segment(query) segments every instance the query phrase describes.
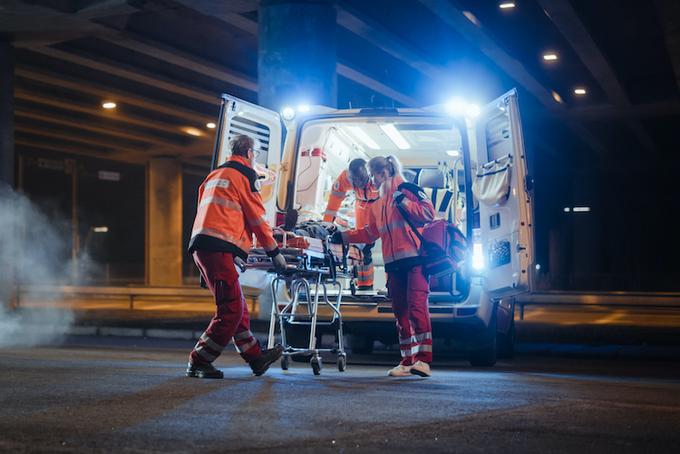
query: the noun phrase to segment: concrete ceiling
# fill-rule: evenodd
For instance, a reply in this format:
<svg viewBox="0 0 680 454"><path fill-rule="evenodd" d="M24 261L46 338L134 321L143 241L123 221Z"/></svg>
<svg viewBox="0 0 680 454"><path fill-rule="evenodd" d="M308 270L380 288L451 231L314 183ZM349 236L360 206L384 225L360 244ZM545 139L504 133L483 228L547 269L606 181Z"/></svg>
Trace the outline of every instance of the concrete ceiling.
<svg viewBox="0 0 680 454"><path fill-rule="evenodd" d="M674 159L680 143L675 133L680 116L680 12L676 0L660 0L622 4L614 0L520 0L512 11L500 10L496 1L457 0L338 0L337 5L338 106L396 105L421 106L443 101L440 97L470 92L476 101L485 102L515 86L520 89L527 126L539 148L556 156L579 155L581 160L607 166L622 156L633 165L641 152L658 160ZM207 167L214 135L204 124L216 120L219 94L225 91L251 101L257 101L257 1L181 0L1 0L0 5L0 33L8 37L16 48L15 91L17 149L78 154L139 163L155 155L177 155L190 166ZM548 65L540 56L549 49L558 53L559 60ZM100 107L103 99L116 100L118 108L109 112ZM195 138L182 130L188 126L200 129L204 136ZM573 95L575 86L586 86L588 95L580 98Z"/></svg>

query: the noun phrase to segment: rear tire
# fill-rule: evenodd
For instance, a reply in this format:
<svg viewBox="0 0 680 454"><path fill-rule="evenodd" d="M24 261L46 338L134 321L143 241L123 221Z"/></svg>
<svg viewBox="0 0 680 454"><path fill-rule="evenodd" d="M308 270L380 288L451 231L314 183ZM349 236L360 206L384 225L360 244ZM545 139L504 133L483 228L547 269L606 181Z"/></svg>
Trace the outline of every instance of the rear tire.
<svg viewBox="0 0 680 454"><path fill-rule="evenodd" d="M514 357L515 331L515 323L513 319L507 333L497 333L497 352L499 358L509 359Z"/></svg>
<svg viewBox="0 0 680 454"><path fill-rule="evenodd" d="M494 307L489 324L486 328L481 340L483 344L481 348L473 351L469 358L470 364L475 367L490 367L494 366L497 360L497 337L496 308Z"/></svg>

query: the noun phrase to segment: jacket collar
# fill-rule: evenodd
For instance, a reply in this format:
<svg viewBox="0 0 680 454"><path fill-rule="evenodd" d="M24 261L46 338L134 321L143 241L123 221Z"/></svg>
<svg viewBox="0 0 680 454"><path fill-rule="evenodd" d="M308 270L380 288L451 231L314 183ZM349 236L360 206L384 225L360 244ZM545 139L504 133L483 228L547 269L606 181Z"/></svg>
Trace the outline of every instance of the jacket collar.
<svg viewBox="0 0 680 454"><path fill-rule="evenodd" d="M241 156L235 156L233 155L229 157L228 162L231 161L237 162L246 166L252 169L253 168L250 161L245 157Z"/></svg>

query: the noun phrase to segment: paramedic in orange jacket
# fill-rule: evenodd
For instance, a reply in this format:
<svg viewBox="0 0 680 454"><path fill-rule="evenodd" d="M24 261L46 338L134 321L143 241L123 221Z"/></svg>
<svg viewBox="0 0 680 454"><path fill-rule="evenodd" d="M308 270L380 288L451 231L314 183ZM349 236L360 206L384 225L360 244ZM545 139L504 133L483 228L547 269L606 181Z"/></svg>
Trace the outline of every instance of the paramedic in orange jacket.
<svg viewBox="0 0 680 454"><path fill-rule="evenodd" d="M388 372L390 376L404 376L412 374L426 377L431 375L429 365L432 360L432 340L431 325L428 307L429 284L421 269L420 241L403 217L397 206L399 204L405 209L414 225L421 226L434 219L435 210L431 202L416 184L405 182L399 161L393 156L372 158L368 164L374 184L380 187L381 196L378 202L374 203L369 212L366 227L344 232L334 237L341 236L343 243L367 243L382 239L382 251L388 279L388 289L395 315L402 359L400 363Z"/></svg>
<svg viewBox="0 0 680 454"><path fill-rule="evenodd" d="M355 194L355 225L357 229L362 228L367 222L368 211L371 206L379 197L378 188L370 181L366 167L366 160L358 158L350 162L348 170L343 171L336 180L333 185L323 220L327 222L333 222L336 218L339 209L348 191L353 190ZM358 267L358 290L371 290L373 285L374 268L372 262L372 250L374 243L370 242L363 247L363 265Z"/></svg>
<svg viewBox="0 0 680 454"><path fill-rule="evenodd" d="M214 296L216 304L216 313L205 332L201 336L191 353L186 375L191 377L208 378L223 378L223 373L212 365L232 338L237 349L256 375L262 375L270 365L281 356L283 348L279 345L270 350L263 350L250 330L249 315L238 279L237 265L245 260L252 245L252 235L255 234L259 244L263 247L277 269L285 268L285 260L279 251L271 229L265 218L265 211L257 187L257 175L253 168L255 155L253 138L240 134L231 141L232 155L227 162L211 172L200 186L197 211L193 226L189 249L204 281Z"/></svg>

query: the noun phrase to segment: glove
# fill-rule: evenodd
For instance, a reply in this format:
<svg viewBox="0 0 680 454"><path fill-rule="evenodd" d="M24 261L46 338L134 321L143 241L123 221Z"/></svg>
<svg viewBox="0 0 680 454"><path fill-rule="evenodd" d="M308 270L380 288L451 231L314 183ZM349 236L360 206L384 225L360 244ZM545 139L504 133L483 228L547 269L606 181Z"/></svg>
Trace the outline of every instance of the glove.
<svg viewBox="0 0 680 454"><path fill-rule="evenodd" d="M279 253L271 259L275 269L278 272L282 272L286 270L286 261L282 254L280 253Z"/></svg>
<svg viewBox="0 0 680 454"><path fill-rule="evenodd" d="M337 230L331 235L330 241L331 243L336 244L343 244L344 242L341 231Z"/></svg>
<svg viewBox="0 0 680 454"><path fill-rule="evenodd" d="M398 190L394 192L393 197L396 205L402 204L401 203L405 196L401 191Z"/></svg>

